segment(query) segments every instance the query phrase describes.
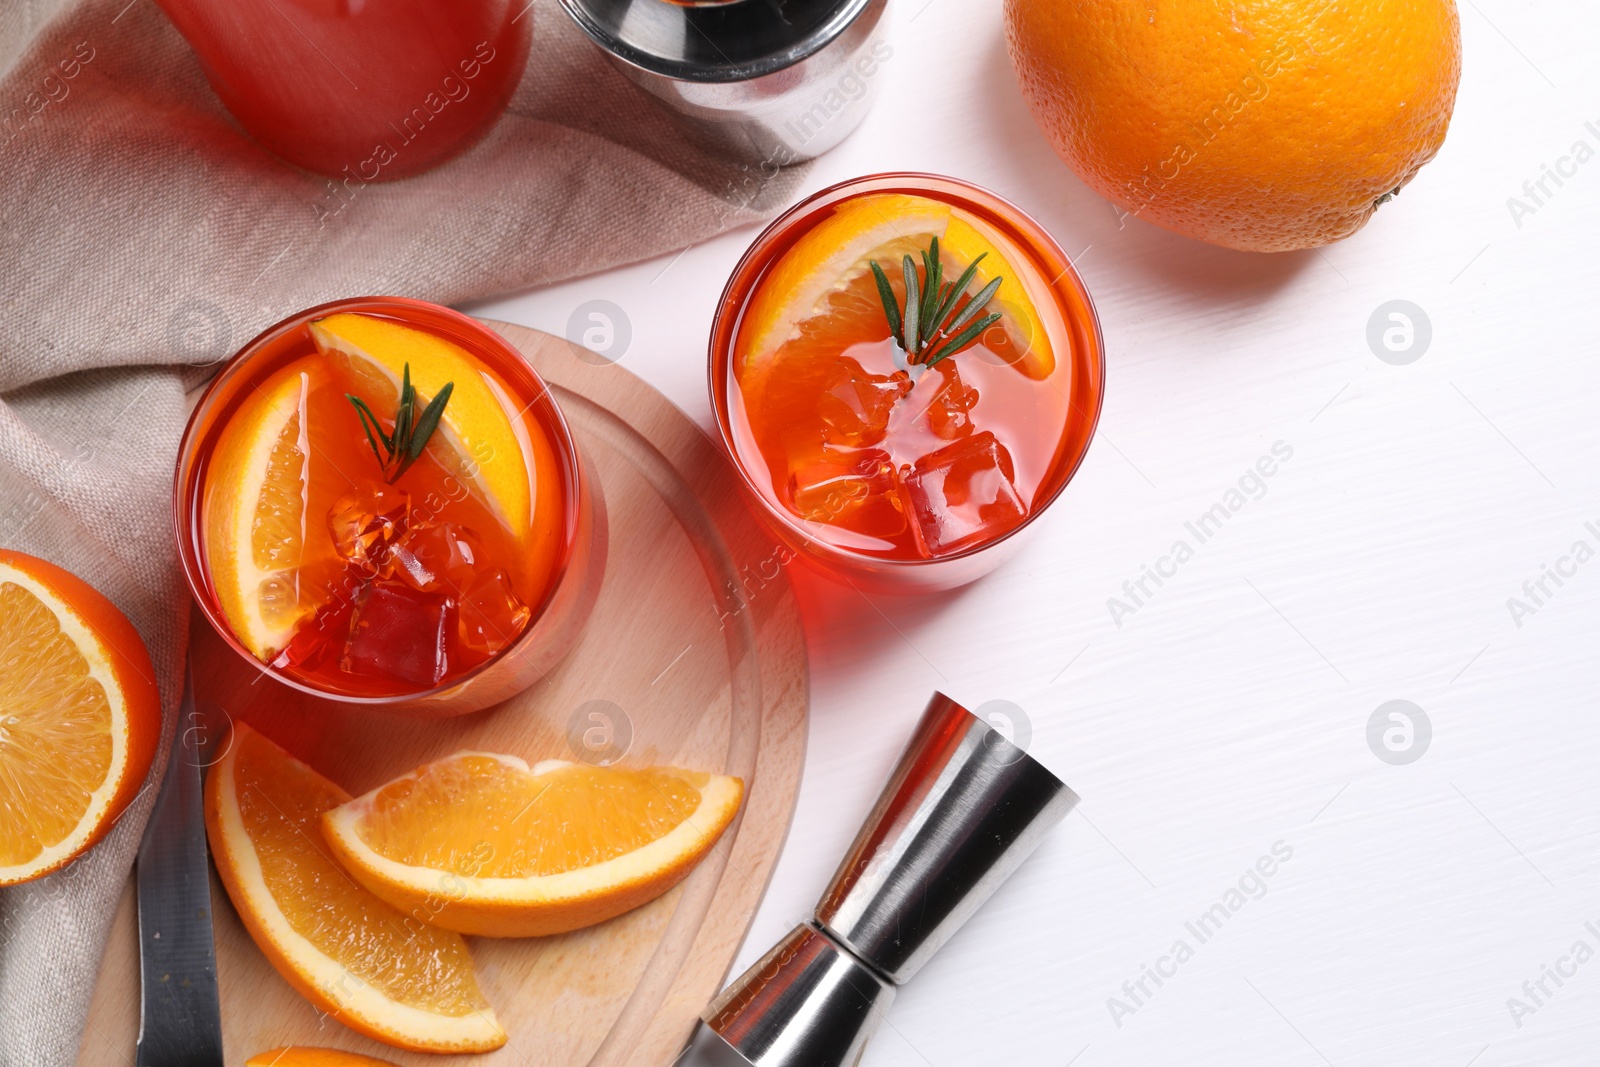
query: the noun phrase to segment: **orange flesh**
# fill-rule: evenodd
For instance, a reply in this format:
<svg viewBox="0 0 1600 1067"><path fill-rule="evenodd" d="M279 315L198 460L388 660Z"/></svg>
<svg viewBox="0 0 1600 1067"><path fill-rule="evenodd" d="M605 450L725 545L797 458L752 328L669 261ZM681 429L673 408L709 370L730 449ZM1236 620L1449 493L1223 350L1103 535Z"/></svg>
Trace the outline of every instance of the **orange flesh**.
<svg viewBox="0 0 1600 1067"><path fill-rule="evenodd" d="M402 778L379 791L357 829L362 839L379 855L400 863L480 877L530 877L556 874L597 864L631 852L668 834L696 810L707 775L646 770L597 769L576 764L535 775L487 756L471 755L430 765L419 777Z"/></svg>
<svg viewBox="0 0 1600 1067"><path fill-rule="evenodd" d="M0 666L0 867L28 863L77 829L95 791L110 773L113 752L111 707L103 685L89 675L89 663L61 628L54 612L27 590L14 583L0 581L0 646L9 656Z"/></svg>
<svg viewBox="0 0 1600 1067"><path fill-rule="evenodd" d="M322 952L391 999L443 1015L462 1016L489 1007L474 981L471 959L459 936L434 929L388 905L354 882L329 856L321 834L321 814L351 799L347 793L305 765L286 758L269 743L252 738L240 740L234 771L241 821L259 856L265 885L292 928Z"/></svg>

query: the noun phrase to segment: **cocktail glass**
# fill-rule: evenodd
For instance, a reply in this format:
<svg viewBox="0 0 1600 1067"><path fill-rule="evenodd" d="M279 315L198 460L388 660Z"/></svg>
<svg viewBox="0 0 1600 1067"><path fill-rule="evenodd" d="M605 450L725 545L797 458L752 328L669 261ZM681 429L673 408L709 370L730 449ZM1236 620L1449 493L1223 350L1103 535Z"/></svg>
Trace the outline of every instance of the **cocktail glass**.
<svg viewBox="0 0 1600 1067"><path fill-rule="evenodd" d="M1001 564L1066 486L1086 454L1102 405L1105 357L1099 323L1087 290L1063 250L1037 222L1003 198L961 180L927 174L893 173L859 178L823 190L782 215L755 240L729 279L716 313L710 341L709 387L721 437L759 514L796 553L836 579L890 593L925 593L967 584ZM1022 307L931 366L911 367L867 270L851 239L870 247L874 232L888 240L880 267L903 303L902 252L913 257L913 270L925 284L927 244L910 239L931 217L946 218L944 282L954 283L963 260L983 248L985 270L1010 274L990 298L1001 311ZM853 270L848 284L819 285L797 265L835 251L827 270ZM983 273L964 290L974 303L983 294ZM777 315L792 293L801 311ZM957 298L947 321L956 323L966 303Z"/></svg>
<svg viewBox="0 0 1600 1067"><path fill-rule="evenodd" d="M597 596L605 561L604 503L549 388L510 343L485 325L448 308L406 298L372 297L335 301L292 315L251 340L216 376L192 413L180 447L174 491L174 513L181 566L198 605L223 639L250 664L286 686L333 701L427 716L461 715L507 699L550 671L572 646ZM410 556L397 551L383 563L394 580L373 583L375 565L362 569L339 558L336 574L309 593L317 614L303 617L283 647L252 651L225 608L214 571L218 558L212 509L226 509L244 487L230 482L228 426L249 417L294 370L320 359L310 324L346 313L410 327L464 350L485 386L476 387L504 414L502 440L513 440L529 477L523 530L490 526L470 469L434 464L436 441L412 470L390 485L383 484L374 444L370 449L354 407L326 389L345 389L341 378L299 408L310 426L294 462L325 464L350 482L355 505L303 502L299 529L330 543L327 529L365 530L373 544L384 548L378 529L419 531ZM441 617L439 642L478 641L459 662L429 661L426 626ZM516 628L488 597L512 587ZM471 412L462 381L450 399L464 418ZM519 587L507 575L533 574ZM435 575L460 575L441 587ZM446 593L418 593L430 584ZM311 564L288 579L298 583ZM393 512L397 492L408 495ZM474 456L489 458L475 442ZM301 547L305 560L318 554Z"/></svg>

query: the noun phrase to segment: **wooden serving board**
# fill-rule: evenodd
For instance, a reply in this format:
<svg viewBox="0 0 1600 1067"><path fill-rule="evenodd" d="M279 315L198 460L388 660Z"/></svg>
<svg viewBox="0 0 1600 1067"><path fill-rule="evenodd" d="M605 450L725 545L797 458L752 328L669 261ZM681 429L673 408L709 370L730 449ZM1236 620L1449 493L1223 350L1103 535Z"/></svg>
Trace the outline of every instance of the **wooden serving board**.
<svg viewBox="0 0 1600 1067"><path fill-rule="evenodd" d="M679 888L633 913L585 931L544 939L470 939L481 985L510 1036L507 1047L485 1056L429 1056L392 1050L321 1016L283 981L254 946L213 874L213 898L227 1066L237 1067L257 1052L288 1044L322 1045L366 1053L402 1064L567 1067L666 1067L681 1054L703 1006L718 991L772 872L792 815L804 752L808 698L804 635L778 550L741 504L734 474L704 432L654 390L620 367L582 359L566 341L525 328L491 322L523 352L551 386L601 484L609 520L609 559L600 598L577 647L547 681L489 711L440 722L342 710L264 679L217 638L197 612L191 651L199 707L215 717L248 721L357 795L423 762L465 748L510 752L529 759L572 758L571 735L602 725L589 711L613 718L616 739L632 728L625 764L663 763L742 776L749 789L743 811L713 852ZM130 1065L138 1027L139 984L135 917L131 881L114 924L80 1052L79 1067Z"/></svg>

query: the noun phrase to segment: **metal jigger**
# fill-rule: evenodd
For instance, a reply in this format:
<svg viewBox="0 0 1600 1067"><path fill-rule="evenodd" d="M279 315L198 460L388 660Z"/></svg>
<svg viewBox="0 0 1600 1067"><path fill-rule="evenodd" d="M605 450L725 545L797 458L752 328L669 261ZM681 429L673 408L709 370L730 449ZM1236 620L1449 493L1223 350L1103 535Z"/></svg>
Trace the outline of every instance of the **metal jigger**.
<svg viewBox="0 0 1600 1067"><path fill-rule="evenodd" d="M756 1067L854 1067L893 997L895 987L908 981L1022 862L1079 800L1075 793L998 731L943 694L936 692L882 794L809 922L800 925L713 1001L702 1018L743 1061Z"/></svg>

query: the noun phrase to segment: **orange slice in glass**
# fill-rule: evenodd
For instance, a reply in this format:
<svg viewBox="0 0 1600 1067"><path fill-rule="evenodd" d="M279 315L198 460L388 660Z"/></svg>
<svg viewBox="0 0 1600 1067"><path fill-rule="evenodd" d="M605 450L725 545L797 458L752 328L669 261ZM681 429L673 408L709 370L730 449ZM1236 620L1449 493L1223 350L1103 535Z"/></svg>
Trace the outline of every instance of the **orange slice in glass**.
<svg viewBox="0 0 1600 1067"><path fill-rule="evenodd" d="M150 657L136 630L109 600L77 577L45 560L0 549L0 887L27 881L61 868L101 838L136 795L148 773L161 733L161 703Z"/></svg>
<svg viewBox="0 0 1600 1067"><path fill-rule="evenodd" d="M342 569L330 539L321 535L322 517L306 514L313 456L309 428L314 414L310 406L326 372L311 358L297 361L266 380L221 433L211 464L211 482L228 488L208 498L204 519L207 565L218 603L238 639L257 657L268 662L286 644L299 624L330 598L329 591Z"/></svg>
<svg viewBox="0 0 1600 1067"><path fill-rule="evenodd" d="M428 453L482 501L519 541L527 536L535 487L529 481L534 475L524 457L533 456L535 445L520 414L524 406L514 400L505 384L466 349L435 335L382 317L341 312L312 323L309 330L320 352L344 373L351 389L384 419L394 414L407 365L420 412L447 382L454 384L437 431L428 444Z"/></svg>
<svg viewBox="0 0 1600 1067"><path fill-rule="evenodd" d="M533 767L515 756L464 751L422 767L328 813L323 824L325 836L344 866L372 891L395 906L448 929L498 938L562 933L604 921L654 899L681 881L713 846L736 814L744 792L741 779L663 767L635 770L546 761Z"/></svg>
<svg viewBox="0 0 1600 1067"><path fill-rule="evenodd" d="M1031 279L1016 269L1015 254L1001 250L1010 243L972 213L928 197L884 192L846 200L788 249L761 280L741 320L735 351L736 375L753 419L780 377L816 375L815 363L838 360L853 344L886 340L890 331L870 265L876 259L903 305L902 257L909 254L916 264L934 236L939 238L945 279L953 282L980 254L985 256L967 290L974 295L998 275L1004 279L989 307L1003 316L992 328L1006 339L989 347L1030 377L1043 380L1054 368L1055 360L1030 292Z"/></svg>
<svg viewBox="0 0 1600 1067"><path fill-rule="evenodd" d="M397 1047L426 1052L482 1052L502 1047L507 1037L479 988L464 939L395 909L362 888L329 856L320 834L322 814L350 800L348 793L243 723L236 726L225 756L210 770L206 783L205 810L207 832L218 873L249 933L279 973L312 1004L358 1032Z"/></svg>

